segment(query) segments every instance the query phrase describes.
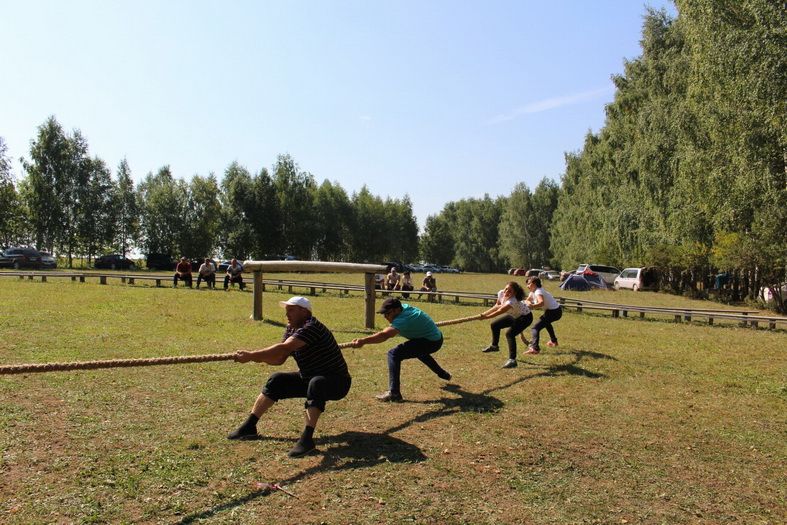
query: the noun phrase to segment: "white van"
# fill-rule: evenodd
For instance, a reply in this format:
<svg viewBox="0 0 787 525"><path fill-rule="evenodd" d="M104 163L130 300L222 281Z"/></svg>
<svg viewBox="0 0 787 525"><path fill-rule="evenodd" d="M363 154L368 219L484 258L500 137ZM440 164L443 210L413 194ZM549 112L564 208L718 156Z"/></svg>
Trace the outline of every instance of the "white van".
<svg viewBox="0 0 787 525"><path fill-rule="evenodd" d="M623 289L630 289L634 291L645 290L649 289L654 290L658 288L658 274L656 268L652 267L644 268L627 268L622 271L619 276L615 278L613 286L616 290Z"/></svg>

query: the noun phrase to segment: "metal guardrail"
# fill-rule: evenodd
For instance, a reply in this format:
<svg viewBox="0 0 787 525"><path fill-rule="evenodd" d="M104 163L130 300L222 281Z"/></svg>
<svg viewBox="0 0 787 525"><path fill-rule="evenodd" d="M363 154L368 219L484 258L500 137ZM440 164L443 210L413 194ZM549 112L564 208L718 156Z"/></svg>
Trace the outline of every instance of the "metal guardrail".
<svg viewBox="0 0 787 525"><path fill-rule="evenodd" d="M757 310L734 310L706 309L628 305L589 300L560 297L555 297L565 308L572 308L579 312L590 310L610 312L613 318L628 317L628 313L638 313L640 319L644 319L646 314L672 316L676 323L689 322L697 318L705 318L710 326L717 320L738 321L742 327L758 328L760 324L767 324L769 329L776 329L778 325L787 325L787 317L755 315ZM119 278L121 282L133 285L138 281L155 281L158 288L162 282L170 282L173 277L166 275L158 275L111 273L42 271L12 272L1 271L0 277L15 277L32 280L38 277L45 283L48 277L69 278L73 281L85 282L85 278L98 278L100 284L107 284L107 278ZM324 293L330 290L338 291L340 295L352 292L365 292L362 285L286 279L262 279L263 291L270 287L294 293L294 289L299 288L308 290L309 295L316 295L319 289ZM485 307L496 301L496 294L476 292L448 291L427 292L418 290L408 291L375 289L375 294L379 296L395 295L399 296L408 295L442 303L451 298L455 304L459 304L461 299L471 299L483 303ZM249 279L245 283L247 289L253 289L253 280Z"/></svg>

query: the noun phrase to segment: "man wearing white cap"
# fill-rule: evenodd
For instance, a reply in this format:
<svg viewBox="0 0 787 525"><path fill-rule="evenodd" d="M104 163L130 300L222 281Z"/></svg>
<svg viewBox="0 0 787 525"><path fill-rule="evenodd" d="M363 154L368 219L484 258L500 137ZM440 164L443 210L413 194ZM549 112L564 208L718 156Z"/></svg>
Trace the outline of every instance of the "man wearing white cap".
<svg viewBox="0 0 787 525"><path fill-rule="evenodd" d="M260 350L235 352L235 360L242 363L251 361L281 366L291 354L300 369L296 372L279 372L271 375L254 404L250 415L240 427L228 435L228 439L239 440L258 439L256 425L260 417L280 399L305 397L305 429L294 447L289 453L289 457L300 457L314 450L313 433L320 415L325 409L326 401L343 399L351 387L351 379L346 362L331 331L313 316L311 303L304 297L296 296L279 303L285 309L288 322L282 342Z"/></svg>

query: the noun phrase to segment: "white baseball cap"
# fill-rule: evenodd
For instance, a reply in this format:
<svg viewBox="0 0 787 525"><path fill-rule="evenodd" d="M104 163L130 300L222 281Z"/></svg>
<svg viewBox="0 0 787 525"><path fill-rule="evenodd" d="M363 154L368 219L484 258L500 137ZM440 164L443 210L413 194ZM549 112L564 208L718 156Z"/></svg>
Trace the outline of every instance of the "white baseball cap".
<svg viewBox="0 0 787 525"><path fill-rule="evenodd" d="M300 296L295 296L285 301L279 301L279 305L284 308L289 305L299 306L306 309L312 313L312 307L310 302L307 298Z"/></svg>
<svg viewBox="0 0 787 525"><path fill-rule="evenodd" d="M431 271L427 271L426 274L426 276L432 276L432 272Z"/></svg>

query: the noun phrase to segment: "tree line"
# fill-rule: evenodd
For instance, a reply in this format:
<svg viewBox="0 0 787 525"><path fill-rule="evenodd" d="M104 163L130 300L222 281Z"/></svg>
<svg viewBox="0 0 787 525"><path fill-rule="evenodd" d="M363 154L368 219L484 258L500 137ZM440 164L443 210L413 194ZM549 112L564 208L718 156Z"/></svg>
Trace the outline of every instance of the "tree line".
<svg viewBox="0 0 787 525"><path fill-rule="evenodd" d="M168 165L148 174L135 186L129 164L124 158L113 173L99 157L90 157L86 140L78 129L68 134L53 116L38 127L38 134L31 142L29 157L20 159L26 175L17 183L14 179L5 141L0 136L0 242L5 245L33 245L42 250L53 251L66 258L70 267L75 256L88 259L111 250L126 255L131 249L196 259L213 255L259 259L285 254L301 259L380 262L389 259L414 260L418 255L418 228L409 197L381 199L365 187L350 196L339 184L325 180L319 185L313 175L300 169L290 155L280 155L271 169L263 168L255 174L235 161L227 167L220 181L214 174L194 176L188 181L174 177Z"/></svg>
<svg viewBox="0 0 787 525"><path fill-rule="evenodd" d="M487 197L448 203L438 215L428 218L424 235L426 256L442 263L463 263L483 269L501 269L505 262L514 266L572 268L587 261L620 267L653 265L662 269L662 285L676 292L702 296L712 287L718 272L730 277L730 300L755 299L763 285L777 291L787 279L787 128L787 10L782 2L763 0L676 0L678 15L672 18L663 11L649 10L643 20L641 57L626 61L623 74L614 76L615 100L606 107L606 121L599 133L588 132L582 150L566 154L566 169L558 188L544 180L533 193L518 185L509 197L492 200ZM776 293L777 310L785 311L782 294Z"/></svg>

